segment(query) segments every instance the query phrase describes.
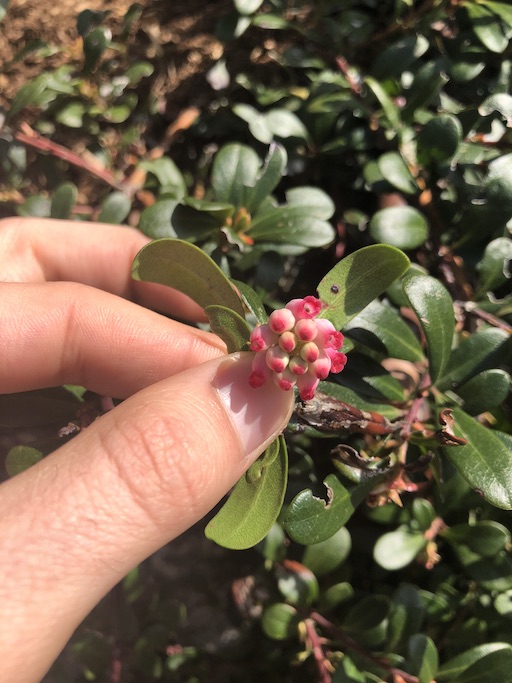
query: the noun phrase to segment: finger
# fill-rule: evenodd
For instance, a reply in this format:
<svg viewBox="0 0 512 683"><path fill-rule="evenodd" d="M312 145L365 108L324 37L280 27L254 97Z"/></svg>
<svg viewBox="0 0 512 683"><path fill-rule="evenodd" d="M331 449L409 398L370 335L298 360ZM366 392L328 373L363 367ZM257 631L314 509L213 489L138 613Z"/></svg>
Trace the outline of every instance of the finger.
<svg viewBox="0 0 512 683"><path fill-rule="evenodd" d="M9 393L64 384L77 384L104 395L123 398L146 386L194 365L226 353L224 344L217 336L169 319L133 303L94 288L74 283L46 283L34 284L0 283L0 351L1 365L9 371L0 373L0 393Z"/></svg>
<svg viewBox="0 0 512 683"><path fill-rule="evenodd" d="M21 282L69 281L87 284L187 320L201 320L205 318L201 308L187 297L173 289L154 284L133 281L130 274L133 260L138 251L151 240L133 228L99 223L28 218L10 218L0 221L0 281Z"/></svg>
<svg viewBox="0 0 512 683"><path fill-rule="evenodd" d="M140 392L101 418L80 435L29 470L5 483L0 508L0 533L4 557L10 557L9 567L0 565L0 596L4 617L0 623L0 680L12 680L8 674L23 669L26 683L38 681L71 634L100 598L134 566L196 522L221 499L265 447L286 425L293 406L293 394L283 392L272 384L254 390L247 384L252 358L246 354L216 360L190 369Z"/></svg>

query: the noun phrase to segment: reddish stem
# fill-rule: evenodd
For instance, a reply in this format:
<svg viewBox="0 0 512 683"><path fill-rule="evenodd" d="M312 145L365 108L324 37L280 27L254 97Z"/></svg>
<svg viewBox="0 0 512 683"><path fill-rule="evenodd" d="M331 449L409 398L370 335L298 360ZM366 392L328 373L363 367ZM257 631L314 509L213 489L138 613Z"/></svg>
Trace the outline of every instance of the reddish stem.
<svg viewBox="0 0 512 683"><path fill-rule="evenodd" d="M21 123L21 130L14 134L16 140L43 153L47 153L54 157L59 158L85 171L118 190L122 189L122 185L116 180L112 173L98 164L81 157L71 150L61 145L41 136L26 123Z"/></svg>
<svg viewBox="0 0 512 683"><path fill-rule="evenodd" d="M319 683L331 683L332 679L330 673L327 669L326 664L326 659L322 645L322 642L315 628L314 622L311 618L304 621L308 638L309 639L319 674Z"/></svg>

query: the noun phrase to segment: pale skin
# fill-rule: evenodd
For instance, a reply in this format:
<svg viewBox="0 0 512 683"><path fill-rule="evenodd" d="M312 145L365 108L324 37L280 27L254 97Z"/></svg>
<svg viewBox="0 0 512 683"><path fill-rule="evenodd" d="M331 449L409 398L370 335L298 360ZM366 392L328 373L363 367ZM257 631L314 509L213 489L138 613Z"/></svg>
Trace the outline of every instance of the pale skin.
<svg viewBox="0 0 512 683"><path fill-rule="evenodd" d="M0 680L4 683L34 683L41 680L76 628L92 608L133 567L198 521L219 501L286 424L293 408L293 395L270 384L256 390L248 386L251 358L246 354L227 356L221 339L155 312L190 320L201 319L202 311L191 301L177 292L154 284L133 282L130 277L131 261L147 239L134 229L109 225L33 219L4 219L0 224L0 393L10 393L70 383L82 385L99 394L126 400L38 464L0 485Z"/></svg>

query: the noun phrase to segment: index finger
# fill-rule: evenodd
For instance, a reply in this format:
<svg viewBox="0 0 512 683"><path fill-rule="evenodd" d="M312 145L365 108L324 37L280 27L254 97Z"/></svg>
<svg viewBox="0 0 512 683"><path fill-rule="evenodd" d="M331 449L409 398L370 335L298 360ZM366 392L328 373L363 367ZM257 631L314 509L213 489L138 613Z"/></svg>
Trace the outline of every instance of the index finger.
<svg viewBox="0 0 512 683"><path fill-rule="evenodd" d="M89 285L184 319L193 320L205 319L202 309L190 299L176 290L154 284L134 281L131 277L131 265L136 253L151 240L134 228L101 223L32 218L8 218L0 221L0 281L16 282L72 281Z"/></svg>

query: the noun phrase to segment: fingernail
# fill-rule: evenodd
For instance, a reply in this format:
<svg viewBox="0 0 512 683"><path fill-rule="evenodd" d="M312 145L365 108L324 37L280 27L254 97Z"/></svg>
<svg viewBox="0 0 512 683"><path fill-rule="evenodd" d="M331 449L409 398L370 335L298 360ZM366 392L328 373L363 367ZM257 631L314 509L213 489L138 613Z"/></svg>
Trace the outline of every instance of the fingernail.
<svg viewBox="0 0 512 683"><path fill-rule="evenodd" d="M246 353L233 355L220 366L214 380L214 384L225 407L240 437L247 459L255 460L275 437L280 434L287 424L293 408L294 400L293 391L285 392L272 382L267 383L262 387L254 388L249 385L248 379L251 371L253 354Z"/></svg>

